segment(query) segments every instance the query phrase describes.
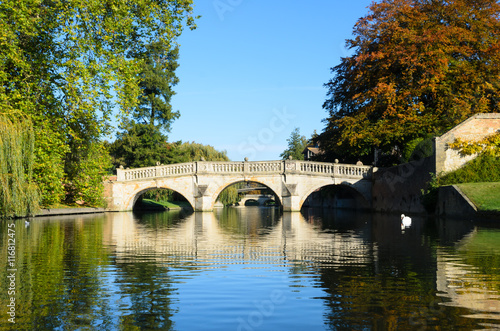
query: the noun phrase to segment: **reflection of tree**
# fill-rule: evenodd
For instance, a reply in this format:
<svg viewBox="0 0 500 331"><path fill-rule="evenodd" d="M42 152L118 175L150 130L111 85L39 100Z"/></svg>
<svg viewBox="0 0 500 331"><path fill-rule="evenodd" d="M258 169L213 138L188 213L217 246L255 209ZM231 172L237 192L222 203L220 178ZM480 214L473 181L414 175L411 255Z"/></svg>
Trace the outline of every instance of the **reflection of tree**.
<svg viewBox="0 0 500 331"><path fill-rule="evenodd" d="M49 329L57 329L74 330L86 325L101 330L111 329L110 306L102 290L102 266L109 264L107 252L103 246L103 218L95 218L90 222L80 223L61 220L41 223L35 222L25 229L23 220L16 225L16 263L17 271L16 330ZM0 256L0 266L7 270L6 253ZM6 234L2 232L3 248L6 242ZM2 297L2 305L9 299Z"/></svg>
<svg viewBox="0 0 500 331"><path fill-rule="evenodd" d="M369 260L363 265L354 262L356 256L348 256L336 266L318 266L322 286L327 294L324 299L329 310L325 317L325 324L333 330L356 329L403 330L424 329L430 327L454 328L458 325L464 329L474 329L477 325L477 321L463 317L464 311L458 308L439 305L445 300L438 296L436 285L436 241L426 232L426 228L417 226L410 231L417 231L409 235L402 234L398 222L393 222L390 216L377 216L369 223L359 221L359 217L351 214L345 219L338 215L321 225L323 229L343 233L349 232L360 238L365 238L370 251L363 256ZM309 215L310 221L315 219L314 215ZM343 253L335 251L333 255Z"/></svg>
<svg viewBox="0 0 500 331"><path fill-rule="evenodd" d="M475 271L484 275L489 275L491 280L490 284L497 290L500 290L500 273L499 269L500 263L500 231L489 231L481 229L473 233L474 235L467 238L461 244L458 249L457 255L461 257L465 264L473 266L478 269Z"/></svg>
<svg viewBox="0 0 500 331"><path fill-rule="evenodd" d="M185 218L193 213L192 211L188 210L181 209L179 210L174 210L167 212L143 212L145 213L138 212L134 213L139 216L138 220L139 224L144 224L148 228L154 229L161 228L167 228L173 226L182 222Z"/></svg>
<svg viewBox="0 0 500 331"><path fill-rule="evenodd" d="M64 270L64 292L60 300L64 302L64 310L60 312L59 318L63 320L66 328L71 329L76 329L82 325L93 325L105 329L111 326L108 316L110 308L102 290L103 286L103 266L109 265L108 253L103 246L103 225L105 218L101 217L88 222L74 223L75 224L62 223L65 239L62 253L63 257L62 266L59 270Z"/></svg>
<svg viewBox="0 0 500 331"><path fill-rule="evenodd" d="M175 283L169 273L169 268L162 264L163 260L177 259L179 256L167 256L162 250L166 247L163 246L157 250L140 252L133 250L119 253L121 257L115 262L120 276L116 282L120 287L122 315L119 322L121 330L140 330L144 329L151 330L171 330L174 324L173 319L175 312L172 306L172 297L177 289L171 285ZM142 228L140 233L135 235L135 239L148 238L156 238L154 243L160 244L166 236L165 231L171 231L175 228L181 227L188 217L192 217L192 212L182 210L174 212L143 213L137 223ZM177 269L189 268L190 272L194 270L192 263L178 260ZM178 254L186 254L186 252L178 252ZM184 259L190 260L185 255Z"/></svg>
<svg viewBox="0 0 500 331"><path fill-rule="evenodd" d="M137 261L132 259L130 262L117 264L117 266L120 270L122 275L118 281L120 285L122 294L126 295L131 304L120 319L120 328L123 330L155 329L170 330L173 325L172 318L174 314L171 299L173 293L176 289L171 286L173 282L171 278L168 274L168 268L160 266L157 262Z"/></svg>
<svg viewBox="0 0 500 331"><path fill-rule="evenodd" d="M500 250L498 243L500 239L500 232L477 228L453 246L449 247L438 246L438 276L437 285L443 296L449 299L446 305L465 308L470 310L468 315L475 318L482 318L486 321L489 319L495 323L496 329L500 320L500 304L498 300L500 292Z"/></svg>
<svg viewBox="0 0 500 331"><path fill-rule="evenodd" d="M255 237L267 234L271 228L275 227L279 219L279 215L280 211L274 208L223 208L215 211L221 229L230 233L243 235L247 234L253 237Z"/></svg>

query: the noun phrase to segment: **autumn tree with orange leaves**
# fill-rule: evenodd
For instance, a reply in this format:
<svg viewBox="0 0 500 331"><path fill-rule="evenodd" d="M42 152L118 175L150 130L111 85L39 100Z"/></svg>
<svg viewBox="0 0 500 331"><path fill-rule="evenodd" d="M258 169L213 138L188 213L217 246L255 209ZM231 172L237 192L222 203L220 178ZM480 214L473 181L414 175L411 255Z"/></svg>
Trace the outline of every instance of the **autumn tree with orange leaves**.
<svg viewBox="0 0 500 331"><path fill-rule="evenodd" d="M339 158L346 161L369 156L376 147L387 153L402 151L423 138L443 133L475 113L500 112L500 4L495 0L382 0L369 6L369 14L356 23L353 33L354 38L346 41L346 45L353 51L352 55L341 59L341 63L332 69L333 78L325 85L328 89L327 99L322 107L329 112L329 117L325 119L326 126L318 139L327 159Z"/></svg>

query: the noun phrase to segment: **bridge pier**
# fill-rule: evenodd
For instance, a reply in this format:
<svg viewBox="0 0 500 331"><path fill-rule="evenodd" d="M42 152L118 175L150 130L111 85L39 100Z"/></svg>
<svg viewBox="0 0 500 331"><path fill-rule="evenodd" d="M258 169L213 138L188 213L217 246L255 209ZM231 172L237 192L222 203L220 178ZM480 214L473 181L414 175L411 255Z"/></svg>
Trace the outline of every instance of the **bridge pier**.
<svg viewBox="0 0 500 331"><path fill-rule="evenodd" d="M300 197L296 196L284 196L286 197L282 197L282 199L283 211L290 212L300 212L301 207L300 202Z"/></svg>
<svg viewBox="0 0 500 331"><path fill-rule="evenodd" d="M194 211L205 212L211 211L213 210L211 198L206 196L200 196L194 198Z"/></svg>

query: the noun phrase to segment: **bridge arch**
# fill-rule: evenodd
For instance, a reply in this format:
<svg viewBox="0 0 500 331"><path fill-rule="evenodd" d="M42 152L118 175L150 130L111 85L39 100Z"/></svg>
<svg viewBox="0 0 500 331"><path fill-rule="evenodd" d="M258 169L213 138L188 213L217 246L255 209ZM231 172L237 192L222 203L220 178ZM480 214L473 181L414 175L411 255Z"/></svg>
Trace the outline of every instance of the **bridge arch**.
<svg viewBox="0 0 500 331"><path fill-rule="evenodd" d="M182 196L190 205L194 211L194 207L192 202L184 195L176 190L169 187L159 186L161 187L151 187L143 189L142 190L135 193L136 194L132 196L130 207L129 205L130 210L133 210L140 196L144 194L149 191L157 189L168 190L170 190Z"/></svg>
<svg viewBox="0 0 500 331"><path fill-rule="evenodd" d="M276 187L272 187L274 183L270 183L270 182L265 180L265 178L256 179L254 178L247 180L243 178L239 178L235 179L233 178L223 183L218 185L218 188L214 192L211 197L211 208L213 208L221 192L228 187L235 184L242 182L248 182L257 183L265 186L273 192L277 199L279 204L282 205L282 201L281 196L277 191Z"/></svg>
<svg viewBox="0 0 500 331"><path fill-rule="evenodd" d="M299 204L299 209L303 209L302 208L308 199L312 198L314 193L326 188L331 187L337 188L341 190L340 192L344 191L348 194L352 195L356 203L356 207L359 208L360 207L364 209L370 207L370 197L364 192L363 188L357 187L356 183L351 183L347 181L345 181L338 183L325 183L313 186L306 190L304 195L301 196Z"/></svg>
<svg viewBox="0 0 500 331"><path fill-rule="evenodd" d="M254 199L248 199L246 200L244 205L247 206L260 206L260 204L258 200Z"/></svg>
<svg viewBox="0 0 500 331"><path fill-rule="evenodd" d="M111 188L113 195L121 198L113 201L114 208L120 210L132 210L139 196L148 191L154 189L168 189L176 192L184 197L194 209L195 203L193 192L193 178L190 176L183 176L176 178L163 178L142 180L115 182Z"/></svg>

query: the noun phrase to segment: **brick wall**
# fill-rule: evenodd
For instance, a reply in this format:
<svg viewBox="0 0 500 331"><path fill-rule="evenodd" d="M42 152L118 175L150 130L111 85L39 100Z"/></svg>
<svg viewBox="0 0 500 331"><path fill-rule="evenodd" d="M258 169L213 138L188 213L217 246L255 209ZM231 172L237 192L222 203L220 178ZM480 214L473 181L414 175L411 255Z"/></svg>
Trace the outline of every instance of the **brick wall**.
<svg viewBox="0 0 500 331"><path fill-rule="evenodd" d="M435 152L436 172L437 174L450 172L459 168L469 161L473 159L476 155L468 156L463 156L458 153L458 151L448 148L448 144L453 143L458 138L469 141L476 141L500 131L500 113L492 113L490 114L477 114L458 125L454 128L441 136L435 138Z"/></svg>

